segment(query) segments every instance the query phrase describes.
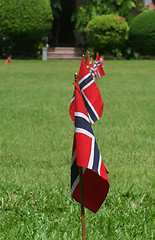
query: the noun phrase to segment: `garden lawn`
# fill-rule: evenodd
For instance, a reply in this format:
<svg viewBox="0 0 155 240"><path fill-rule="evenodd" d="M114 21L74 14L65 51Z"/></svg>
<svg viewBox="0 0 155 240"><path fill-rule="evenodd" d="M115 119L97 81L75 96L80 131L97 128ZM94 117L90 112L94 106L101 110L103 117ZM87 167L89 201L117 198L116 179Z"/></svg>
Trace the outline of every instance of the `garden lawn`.
<svg viewBox="0 0 155 240"><path fill-rule="evenodd" d="M28 240L32 239L65 240L77 240L81 239L80 205L70 197L70 163L72 151L74 128L72 121L69 116L68 111L74 88L72 84L74 80L74 73L79 71L80 61L24 61L12 60L10 64L4 65L4 61L0 59L0 240ZM114 239L126 240L130 239L147 240L155 238L154 227L154 207L155 171L154 158L155 140L154 136L155 130L154 124L155 116L155 61L105 61L105 69L106 75L97 81L104 103L104 111L102 117L93 127L94 132L103 161L109 172L110 189L107 198L96 215L86 209L85 213L86 223L86 235L88 240L101 240Z"/></svg>

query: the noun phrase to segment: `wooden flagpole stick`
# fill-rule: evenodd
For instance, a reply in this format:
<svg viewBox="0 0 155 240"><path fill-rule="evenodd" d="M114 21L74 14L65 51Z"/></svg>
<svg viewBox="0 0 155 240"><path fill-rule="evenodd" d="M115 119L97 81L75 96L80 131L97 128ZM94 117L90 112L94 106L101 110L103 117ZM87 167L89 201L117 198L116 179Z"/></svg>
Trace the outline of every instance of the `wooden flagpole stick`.
<svg viewBox="0 0 155 240"><path fill-rule="evenodd" d="M78 74L76 72L74 75L75 79L75 83L78 83ZM84 56L83 54L82 58Z"/></svg>
<svg viewBox="0 0 155 240"><path fill-rule="evenodd" d="M80 183L80 190L81 206L81 214L82 230L82 240L86 240L86 236L85 225L85 218L84 203L84 198L83 183L83 168L81 167L79 167L79 171Z"/></svg>
<svg viewBox="0 0 155 240"><path fill-rule="evenodd" d="M85 55L83 53L82 57L84 62L85 62ZM77 73L76 72L76 74L77 74Z"/></svg>
<svg viewBox="0 0 155 240"><path fill-rule="evenodd" d="M83 168L79 166L79 170L80 186L80 191L81 207L81 214L82 230L82 240L86 240L85 224L85 219L84 204L84 197L83 182ZM79 74L75 73L75 83L78 83L78 75Z"/></svg>

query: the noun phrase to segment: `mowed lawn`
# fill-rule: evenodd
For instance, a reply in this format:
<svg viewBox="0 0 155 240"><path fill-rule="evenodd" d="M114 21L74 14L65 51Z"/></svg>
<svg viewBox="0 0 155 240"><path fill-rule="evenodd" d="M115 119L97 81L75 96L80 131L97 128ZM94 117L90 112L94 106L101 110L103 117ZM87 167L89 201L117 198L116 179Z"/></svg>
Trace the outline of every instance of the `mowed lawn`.
<svg viewBox="0 0 155 240"><path fill-rule="evenodd" d="M72 83L74 79L74 73L79 71L80 61L23 61L13 60L10 64L4 65L5 60L0 60L0 239L13 240L41 239L56 240L77 240L81 239L80 205L70 197L70 167L74 130L73 124L69 116L68 111L74 88ZM105 61L105 69L106 75L97 81L104 103L104 111L101 119L92 126L103 161L109 172L108 176L110 184L108 196L98 212L94 214L88 210L85 211L86 225L86 235L88 240L99 240L116 239L125 240L129 239L144 240L155 239L154 227L155 223L154 209L155 169L154 161L155 157L155 129L154 125L155 115L155 61Z"/></svg>

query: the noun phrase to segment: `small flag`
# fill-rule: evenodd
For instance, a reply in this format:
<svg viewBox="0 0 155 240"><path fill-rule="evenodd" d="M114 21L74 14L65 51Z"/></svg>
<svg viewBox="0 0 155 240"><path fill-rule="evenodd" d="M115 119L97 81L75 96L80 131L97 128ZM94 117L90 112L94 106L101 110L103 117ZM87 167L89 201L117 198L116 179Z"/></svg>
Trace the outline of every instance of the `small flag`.
<svg viewBox="0 0 155 240"><path fill-rule="evenodd" d="M7 59L5 63L6 64L10 63L11 61L11 59L12 55L10 55Z"/></svg>
<svg viewBox="0 0 155 240"><path fill-rule="evenodd" d="M98 79L97 70L97 62L95 61L93 68L94 70L95 78Z"/></svg>
<svg viewBox="0 0 155 240"><path fill-rule="evenodd" d="M90 68L89 61L89 56L87 55L85 62L86 67L89 69Z"/></svg>
<svg viewBox="0 0 155 240"><path fill-rule="evenodd" d="M97 52L95 61L95 65L96 73L95 71L96 77L97 80L100 76L101 77L105 75L105 73L103 69L99 58L99 54Z"/></svg>
<svg viewBox="0 0 155 240"><path fill-rule="evenodd" d="M102 115L103 111L103 103L100 92L95 82L92 78L92 76L89 71L84 62L83 59L82 59L79 71L78 79L79 83L79 87L80 87L85 104L88 114L91 124L93 124L98 120L99 120ZM75 91L74 93L71 102L70 106L69 111L70 116L74 123L75 123L75 115L74 117L75 110Z"/></svg>
<svg viewBox="0 0 155 240"><path fill-rule="evenodd" d="M92 128L87 113L79 85L76 83L74 83L75 89L75 129L73 146L71 166L71 196L77 201L81 204L80 193L79 167L80 166L83 170L83 182L84 202L84 206L93 212L96 213L102 204L106 197L108 192L109 187L109 183L107 175L107 171L104 165L98 148Z"/></svg>
<svg viewBox="0 0 155 240"><path fill-rule="evenodd" d="M104 66L104 57L102 56L100 56L100 61L102 69Z"/></svg>
<svg viewBox="0 0 155 240"><path fill-rule="evenodd" d="M94 81L95 81L95 77L94 68L93 59L91 57L90 66L90 72Z"/></svg>

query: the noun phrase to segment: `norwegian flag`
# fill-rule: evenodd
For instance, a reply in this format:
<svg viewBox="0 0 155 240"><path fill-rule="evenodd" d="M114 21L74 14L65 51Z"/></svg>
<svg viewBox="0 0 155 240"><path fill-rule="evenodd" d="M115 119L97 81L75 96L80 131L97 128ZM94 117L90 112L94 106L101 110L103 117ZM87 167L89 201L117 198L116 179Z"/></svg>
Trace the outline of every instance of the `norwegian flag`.
<svg viewBox="0 0 155 240"><path fill-rule="evenodd" d="M95 77L94 68L93 59L91 57L90 66L90 72L94 81L95 81Z"/></svg>
<svg viewBox="0 0 155 240"><path fill-rule="evenodd" d="M11 59L12 55L10 55L7 59L5 63L6 64L10 63L11 61Z"/></svg>
<svg viewBox="0 0 155 240"><path fill-rule="evenodd" d="M81 204L80 193L80 185L79 170L79 166L82 167L83 177L83 184L84 202L84 206L93 212L96 213L99 209L106 197L109 189L109 183L107 175L107 171L104 165L98 148L92 128L89 120L81 92L78 84L74 82L75 90L75 129L73 146L71 166L71 196L77 201Z"/></svg>
<svg viewBox="0 0 155 240"><path fill-rule="evenodd" d="M97 65L96 60L93 67L94 70L95 78L98 79L97 70Z"/></svg>
<svg viewBox="0 0 155 240"><path fill-rule="evenodd" d="M87 66L88 70L90 67L89 58L88 54L85 61L86 68Z"/></svg>
<svg viewBox="0 0 155 240"><path fill-rule="evenodd" d="M104 66L104 57L102 56L100 56L100 61L102 69Z"/></svg>
<svg viewBox="0 0 155 240"><path fill-rule="evenodd" d="M105 75L105 73L103 69L99 58L99 54L97 52L94 66L96 79L99 79L97 78L101 77Z"/></svg>
<svg viewBox="0 0 155 240"><path fill-rule="evenodd" d="M102 115L103 111L103 103L100 92L95 82L92 78L92 76L89 71L84 62L83 59L82 59L79 71L78 78L79 84L82 94L85 104L88 114L91 124L93 124L98 120L99 120ZM75 110L75 91L74 93L71 102L70 106L69 111L70 116L74 123L75 123L75 118L74 114Z"/></svg>

